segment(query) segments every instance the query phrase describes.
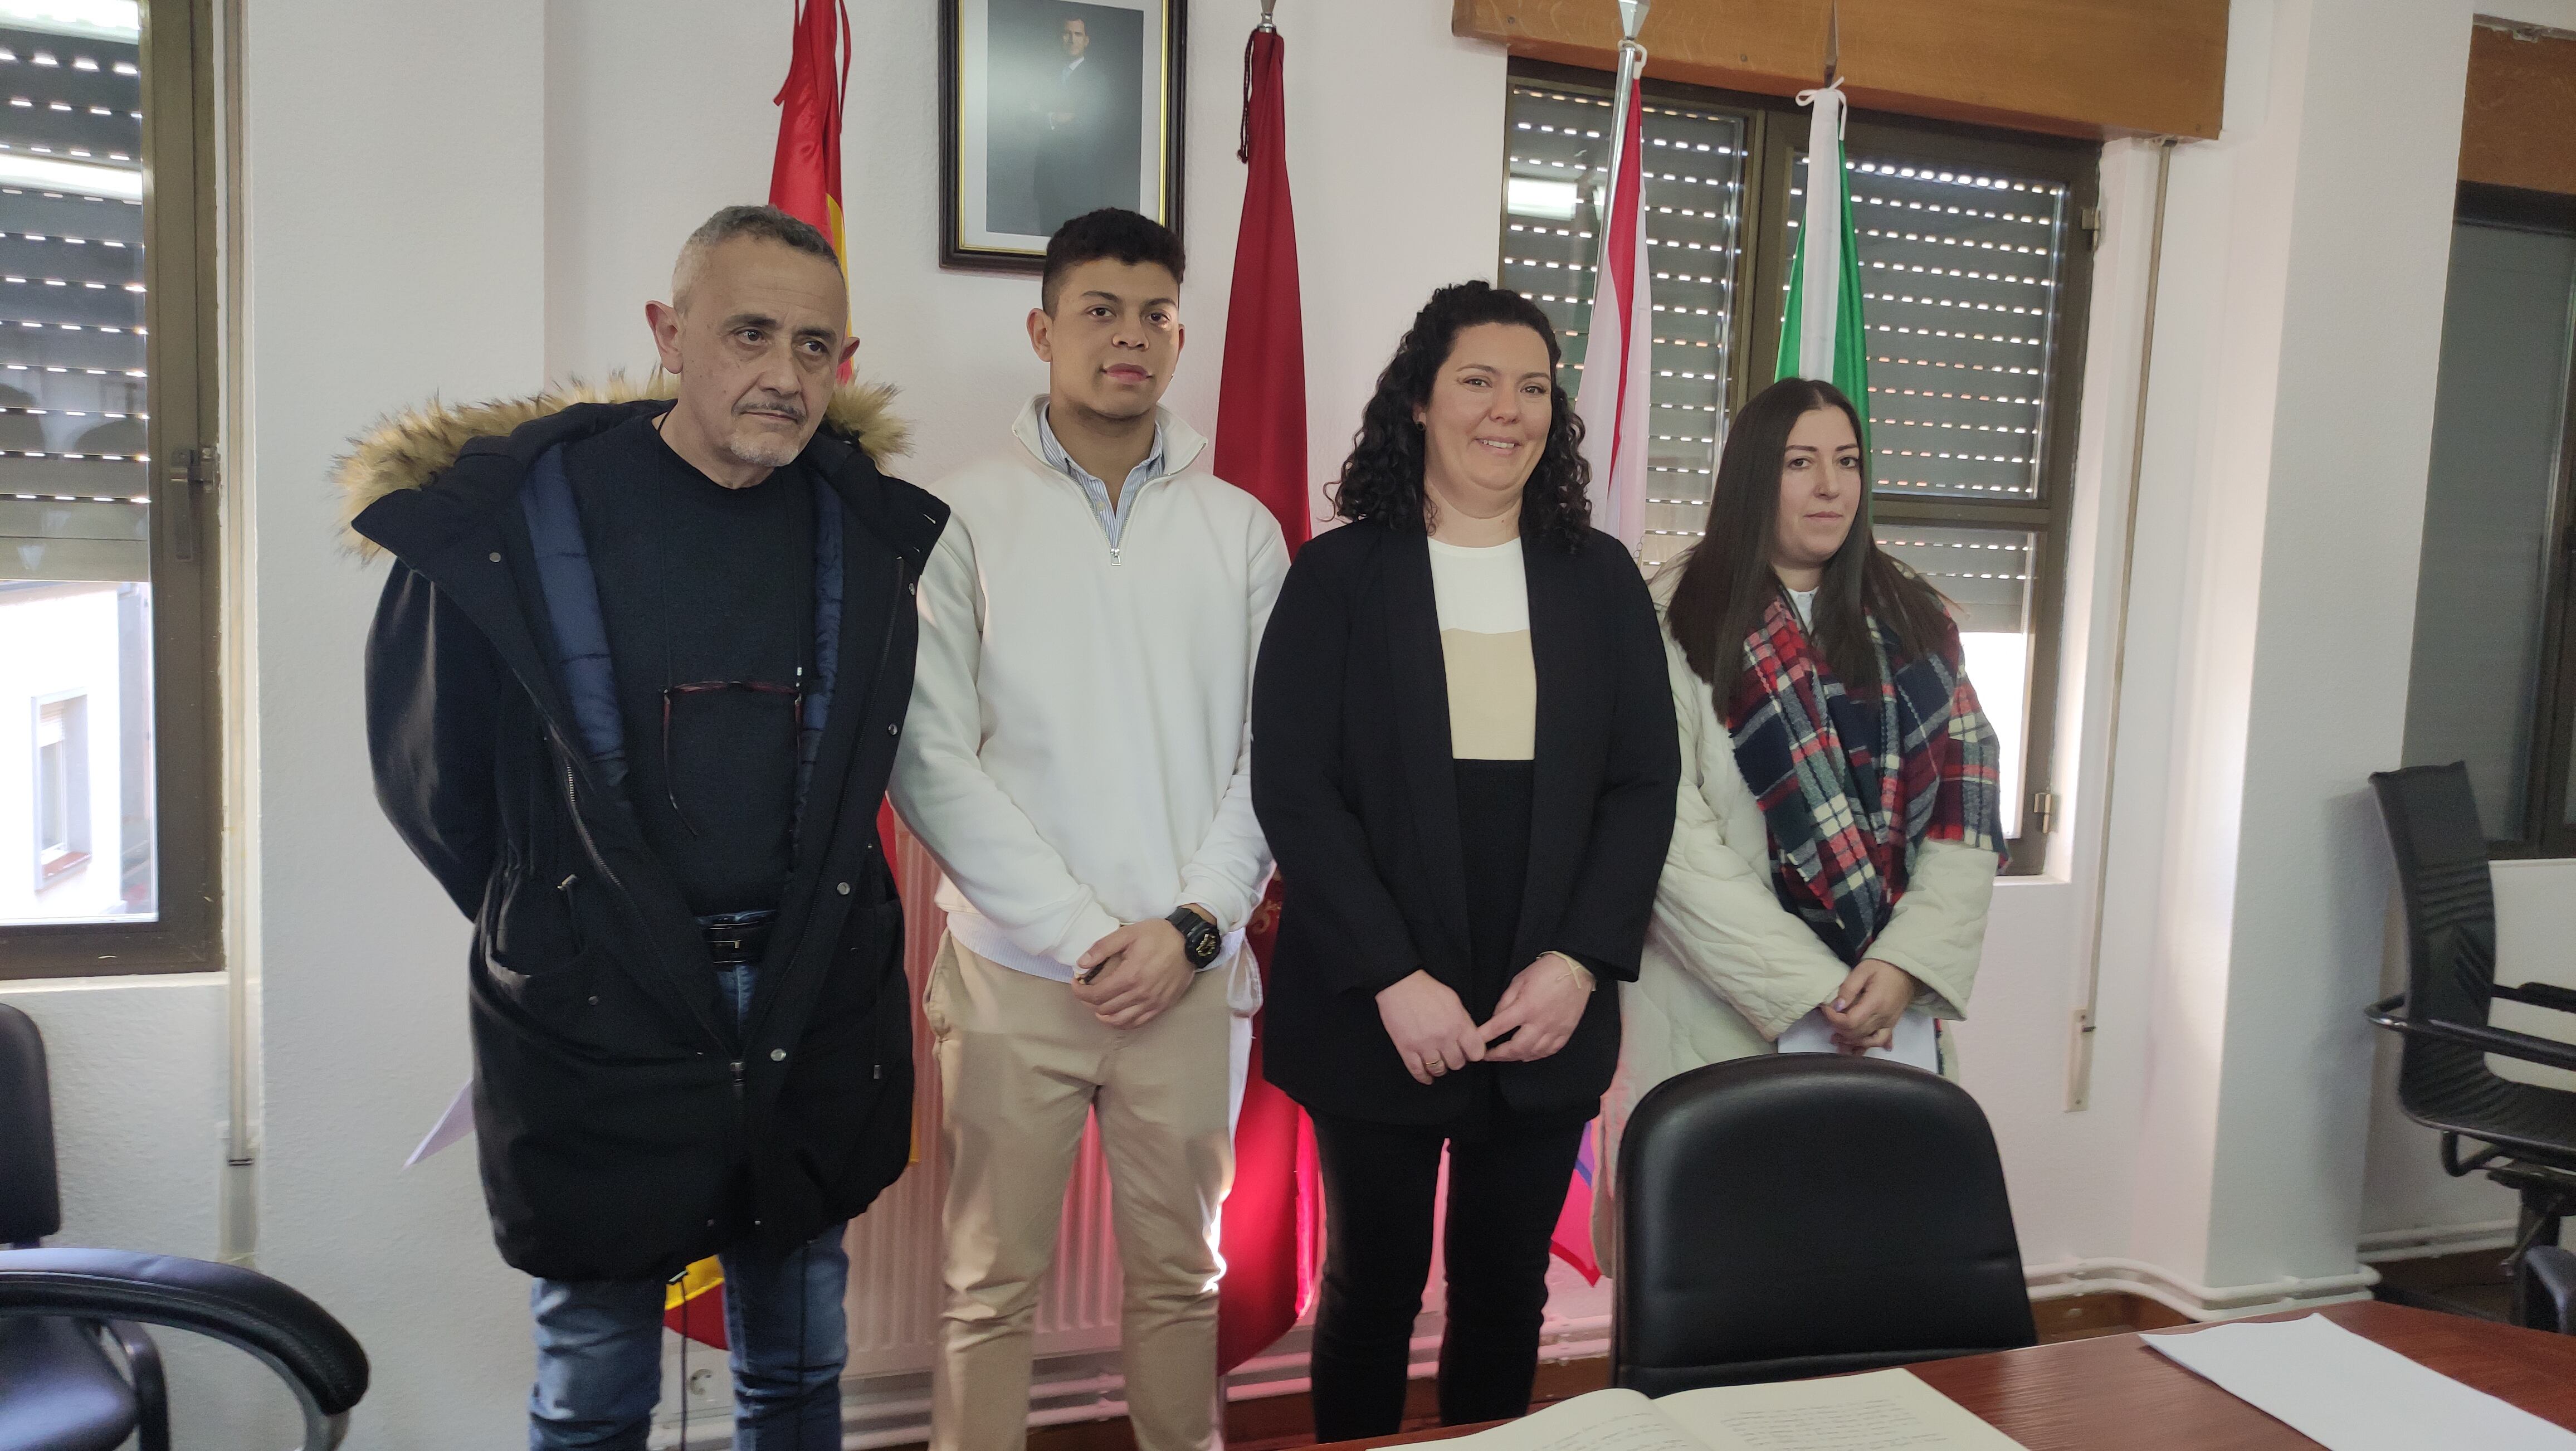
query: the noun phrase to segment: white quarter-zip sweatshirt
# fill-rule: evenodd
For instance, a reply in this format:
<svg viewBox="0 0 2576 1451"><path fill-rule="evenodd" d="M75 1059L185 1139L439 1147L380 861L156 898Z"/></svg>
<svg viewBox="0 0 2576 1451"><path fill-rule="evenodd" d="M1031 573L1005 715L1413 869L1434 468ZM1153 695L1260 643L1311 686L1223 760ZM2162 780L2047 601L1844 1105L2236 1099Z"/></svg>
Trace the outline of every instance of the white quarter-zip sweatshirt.
<svg viewBox="0 0 2576 1451"><path fill-rule="evenodd" d="M1255 656L1288 561L1277 523L1260 503L1201 467L1207 441L1170 412L1159 412L1167 471L1138 482L1113 546L1082 487L1045 461L1038 398L1020 412L1012 445L930 486L954 511L919 585L920 637L912 697L890 788L893 803L945 872L938 899L960 944L1021 972L1069 982L1084 951L1126 922L1163 918L1184 902L1205 905L1228 936L1219 965L1230 964L1273 865L1249 798L1249 702Z"/></svg>

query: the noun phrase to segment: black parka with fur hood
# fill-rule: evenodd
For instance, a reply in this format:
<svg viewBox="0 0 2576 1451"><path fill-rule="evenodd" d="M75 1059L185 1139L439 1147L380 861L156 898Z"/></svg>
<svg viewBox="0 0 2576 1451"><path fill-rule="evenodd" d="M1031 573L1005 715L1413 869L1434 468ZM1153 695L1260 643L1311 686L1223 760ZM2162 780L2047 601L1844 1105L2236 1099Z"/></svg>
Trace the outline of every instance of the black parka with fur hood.
<svg viewBox="0 0 2576 1451"><path fill-rule="evenodd" d="M520 488L548 451L669 404L627 388L403 415L365 437L339 470L355 544L394 558L365 657L368 733L379 800L398 831L475 925L468 966L475 1123L486 1198L503 1258L526 1273L565 1280L665 1277L739 1239L789 1247L864 1209L907 1165L913 1082L901 912L875 825L909 694L918 620L912 588L947 517L946 505L876 466L902 445L882 388L844 387L804 456L840 498L844 527L838 676L797 834L794 867L748 1014L738 1027L675 880L648 848L621 795L593 766L560 678Z"/></svg>

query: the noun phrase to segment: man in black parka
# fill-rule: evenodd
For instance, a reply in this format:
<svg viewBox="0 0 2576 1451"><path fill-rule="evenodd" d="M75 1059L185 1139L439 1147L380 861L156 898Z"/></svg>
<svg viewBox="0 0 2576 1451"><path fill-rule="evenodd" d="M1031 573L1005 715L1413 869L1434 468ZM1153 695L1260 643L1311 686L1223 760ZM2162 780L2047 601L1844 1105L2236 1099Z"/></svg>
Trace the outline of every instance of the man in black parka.
<svg viewBox="0 0 2576 1451"><path fill-rule="evenodd" d="M368 731L379 798L394 826L474 924L469 983L475 1119L486 1198L503 1258L532 1277L538 1356L531 1447L643 1447L658 1389L663 1283L699 1258L723 1255L741 1449L838 1448L845 1223L902 1173L909 1155L912 1066L901 910L876 824L909 695L917 624L912 589L948 514L944 503L877 469L901 441L880 389L835 387L848 356L846 287L830 244L815 228L764 206L719 211L682 249L670 303L646 308L675 397L532 401L404 416L363 441L341 470L362 548L394 559L367 651Z"/></svg>

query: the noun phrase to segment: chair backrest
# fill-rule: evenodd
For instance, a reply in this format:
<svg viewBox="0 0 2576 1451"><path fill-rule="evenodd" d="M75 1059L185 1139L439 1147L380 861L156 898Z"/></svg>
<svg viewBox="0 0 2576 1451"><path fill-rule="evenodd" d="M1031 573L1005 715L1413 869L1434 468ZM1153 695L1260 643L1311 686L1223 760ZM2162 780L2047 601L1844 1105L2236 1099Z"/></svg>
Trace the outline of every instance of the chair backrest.
<svg viewBox="0 0 2576 1451"><path fill-rule="evenodd" d="M37 1241L60 1231L60 1209L47 1069L42 1037L33 1021L15 1007L0 1003L0 1246Z"/></svg>
<svg viewBox="0 0 2576 1451"><path fill-rule="evenodd" d="M1999 1159L1985 1115L1962 1089L1936 1076L1889 1062L1822 1055L1767 1055L1697 1068L1657 1086L1635 1110L1623 1135L1617 1168L1621 1242L1612 1331L1612 1382L1653 1396L1699 1387L1811 1376L2032 1345L2037 1337Z"/></svg>
<svg viewBox="0 0 2576 1451"><path fill-rule="evenodd" d="M2405 922L2408 980L2407 1016L2411 1019L2487 1026L2496 970L2496 923L2487 845L2464 763L2374 773L2371 778L2394 859L2398 897ZM2401 1048L2400 1100L2411 1108L2461 1075L2481 1079L2492 1076L2481 1050L2409 1035Z"/></svg>

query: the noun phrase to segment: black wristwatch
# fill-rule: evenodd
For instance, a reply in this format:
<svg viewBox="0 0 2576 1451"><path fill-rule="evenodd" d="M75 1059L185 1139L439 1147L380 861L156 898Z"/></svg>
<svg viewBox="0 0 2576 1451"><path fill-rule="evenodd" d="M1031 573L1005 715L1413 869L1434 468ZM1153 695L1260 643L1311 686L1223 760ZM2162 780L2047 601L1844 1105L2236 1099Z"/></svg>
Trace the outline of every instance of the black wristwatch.
<svg viewBox="0 0 2576 1451"><path fill-rule="evenodd" d="M1166 920L1179 931L1183 939L1186 954L1194 969L1204 970L1214 962L1222 947L1224 935L1213 922L1187 905L1174 910Z"/></svg>

